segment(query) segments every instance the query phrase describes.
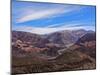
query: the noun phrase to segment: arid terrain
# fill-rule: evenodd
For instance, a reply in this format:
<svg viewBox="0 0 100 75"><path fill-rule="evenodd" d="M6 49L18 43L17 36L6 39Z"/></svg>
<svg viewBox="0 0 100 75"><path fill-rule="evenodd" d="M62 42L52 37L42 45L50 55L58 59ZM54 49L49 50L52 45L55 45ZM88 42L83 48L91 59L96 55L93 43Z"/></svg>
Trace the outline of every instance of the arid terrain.
<svg viewBox="0 0 100 75"><path fill-rule="evenodd" d="M81 29L79 30L66 30L52 33L44 35L40 35L32 33L19 31L12 31L12 73L14 74L35 73L47 72L64 71L81 70L95 69L96 67L96 33L93 31L88 31Z"/></svg>

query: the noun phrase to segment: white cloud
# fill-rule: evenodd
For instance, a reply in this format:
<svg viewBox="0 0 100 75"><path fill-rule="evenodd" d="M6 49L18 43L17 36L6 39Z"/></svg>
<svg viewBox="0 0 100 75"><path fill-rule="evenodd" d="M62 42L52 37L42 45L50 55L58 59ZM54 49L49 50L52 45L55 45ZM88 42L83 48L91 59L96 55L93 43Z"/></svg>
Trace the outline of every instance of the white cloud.
<svg viewBox="0 0 100 75"><path fill-rule="evenodd" d="M60 24L55 24L44 26L47 28L51 28L58 27L65 24L66 23L58 23Z"/></svg>
<svg viewBox="0 0 100 75"><path fill-rule="evenodd" d="M65 23L61 23L49 25L48 25L44 27L50 28L52 28L57 27L55 28L60 27L64 27L62 28L69 27L73 27L80 26L87 25L87 23L83 23L79 20L77 21L71 21L70 23L70 21L66 23L65 21Z"/></svg>
<svg viewBox="0 0 100 75"><path fill-rule="evenodd" d="M41 28L43 27L39 28L35 27L21 26L22 27L18 27L13 30L20 31L22 31L29 32L42 35L43 34L47 34L59 31L66 30L75 30L82 29L89 30L93 30L96 31L94 29L96 28L88 26L84 26L72 27L65 27L61 26L63 27L51 28Z"/></svg>
<svg viewBox="0 0 100 75"><path fill-rule="evenodd" d="M22 15L19 19L18 17L16 21L18 23L28 22L27 21L40 19L47 18L54 17L62 13L68 13L73 11L76 10L80 9L80 7L79 6L71 7L60 6L62 7L57 6L59 7L53 7L55 8L51 7L53 8L42 9L42 10L38 8L38 10L34 11L34 8L32 8L24 10L25 11L19 14L22 14L23 16ZM24 13L25 15L23 15ZM35 7L35 9L36 9L36 8ZM28 13L29 12L31 13Z"/></svg>

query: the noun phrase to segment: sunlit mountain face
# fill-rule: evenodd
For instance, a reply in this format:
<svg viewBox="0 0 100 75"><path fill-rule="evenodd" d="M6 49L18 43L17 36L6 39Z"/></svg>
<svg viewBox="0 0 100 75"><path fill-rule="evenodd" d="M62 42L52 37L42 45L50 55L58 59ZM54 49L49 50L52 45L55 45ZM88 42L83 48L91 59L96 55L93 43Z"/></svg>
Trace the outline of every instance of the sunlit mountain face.
<svg viewBox="0 0 100 75"><path fill-rule="evenodd" d="M95 69L96 67L96 33L95 29L96 23L95 24L96 19L95 17L96 11L96 7L94 6L85 5L65 4L51 3L31 2L26 2L13 0L12 5L12 52L12 74L22 74L35 73L46 72L63 71L82 70L91 69Z"/></svg>

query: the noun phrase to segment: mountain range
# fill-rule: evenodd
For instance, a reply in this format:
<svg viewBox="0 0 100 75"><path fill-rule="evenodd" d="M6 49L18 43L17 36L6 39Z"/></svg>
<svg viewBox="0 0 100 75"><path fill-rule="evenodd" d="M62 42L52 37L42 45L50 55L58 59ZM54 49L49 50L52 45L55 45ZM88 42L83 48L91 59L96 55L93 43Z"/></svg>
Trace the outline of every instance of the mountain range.
<svg viewBox="0 0 100 75"><path fill-rule="evenodd" d="M81 29L79 30L66 30L52 33L44 35L40 35L32 33L19 31L12 31L12 60L13 58L12 65L13 63L12 68L13 68L12 71L14 73L23 73L44 72L59 71L70 70L87 69L95 69L96 67L96 35L95 31L88 31ZM30 69L27 68L29 67Z"/></svg>

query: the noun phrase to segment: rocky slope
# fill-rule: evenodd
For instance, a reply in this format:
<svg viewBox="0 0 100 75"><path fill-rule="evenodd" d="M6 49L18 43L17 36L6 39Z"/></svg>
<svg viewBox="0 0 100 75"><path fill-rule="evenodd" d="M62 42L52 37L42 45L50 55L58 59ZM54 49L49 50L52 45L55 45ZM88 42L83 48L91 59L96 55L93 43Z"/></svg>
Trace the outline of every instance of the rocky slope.
<svg viewBox="0 0 100 75"><path fill-rule="evenodd" d="M12 71L14 74L21 73L46 72L59 71L70 70L91 69L95 69L96 67L96 33L92 31L79 30L71 31L65 30L67 31L56 32L51 34L45 35L39 35L31 33L26 32L14 31L12 33L12 67Z"/></svg>

